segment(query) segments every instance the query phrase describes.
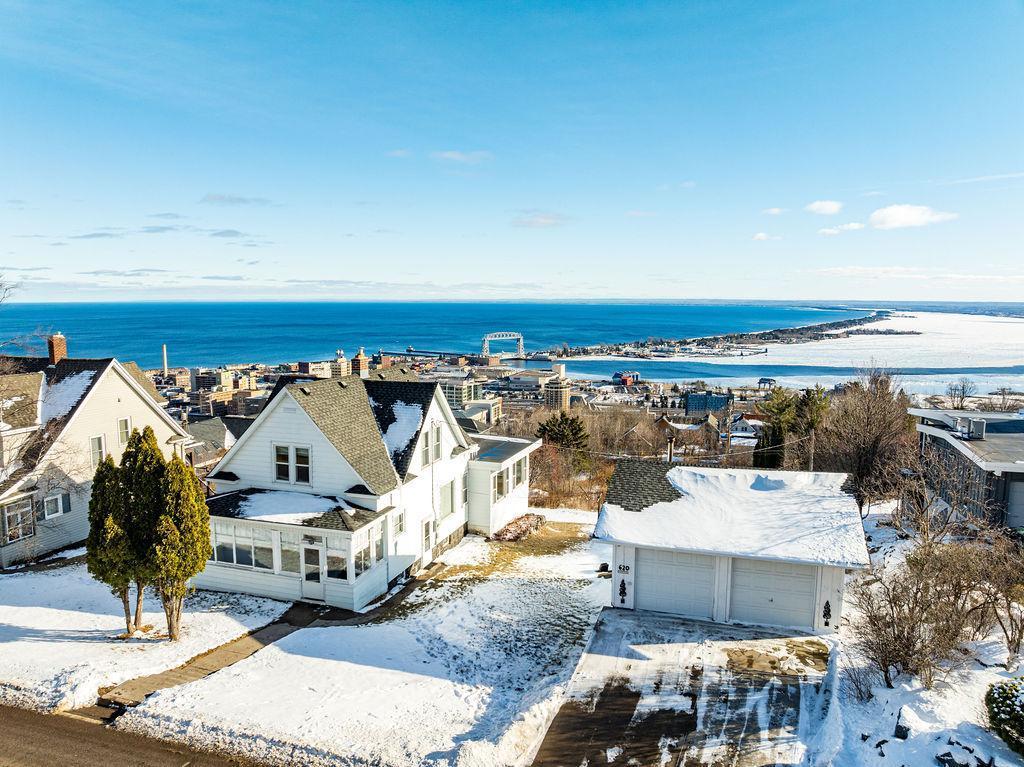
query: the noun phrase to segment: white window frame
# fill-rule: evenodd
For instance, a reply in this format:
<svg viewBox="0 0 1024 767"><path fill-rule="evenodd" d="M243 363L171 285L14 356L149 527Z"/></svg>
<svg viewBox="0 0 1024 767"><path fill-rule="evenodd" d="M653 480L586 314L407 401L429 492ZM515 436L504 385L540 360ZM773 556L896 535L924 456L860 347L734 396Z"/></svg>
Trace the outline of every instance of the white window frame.
<svg viewBox="0 0 1024 767"><path fill-rule="evenodd" d="M404 510L397 513L393 518L393 536L396 537L405 533L406 527L405 511Z"/></svg>
<svg viewBox="0 0 1024 767"><path fill-rule="evenodd" d="M58 494L45 497L43 500L43 519L46 520L52 519L63 515L68 510L64 508L63 494ZM56 501L57 512L51 514L46 506L52 501Z"/></svg>
<svg viewBox="0 0 1024 767"><path fill-rule="evenodd" d="M441 432L441 427L440 423L435 422L431 424L431 463L441 460L442 437Z"/></svg>
<svg viewBox="0 0 1024 767"><path fill-rule="evenodd" d="M122 446L126 445L131 434L132 428L132 420L130 416L117 419L117 428L118 444ZM125 423L127 427L122 434L121 423Z"/></svg>
<svg viewBox="0 0 1024 767"><path fill-rule="evenodd" d="M107 450L105 435L101 434L99 435L94 435L89 438L89 446L90 458L92 462L92 468L94 469L98 468L99 464L103 462L109 453ZM93 447L93 443L96 439L100 440L100 447L101 455L97 461Z"/></svg>
<svg viewBox="0 0 1024 767"><path fill-rule="evenodd" d="M463 506L467 506L469 499L469 471L468 467L463 474L462 479L462 486L461 501Z"/></svg>
<svg viewBox="0 0 1024 767"><path fill-rule="evenodd" d="M455 478L440 488L440 508L439 519L443 520L455 513Z"/></svg>
<svg viewBox="0 0 1024 767"><path fill-rule="evenodd" d="M0 542L5 545L30 538L35 536L36 532L34 503L30 496L4 504L0 509L0 514L2 514L3 538ZM29 532L11 539L11 518L12 508L22 506L18 512L19 520L17 527L20 531L25 525L24 512L28 511L28 518ZM27 509L23 507L27 504Z"/></svg>
<svg viewBox="0 0 1024 767"><path fill-rule="evenodd" d="M308 486L312 486L312 452L311 445L303 444L285 444L274 442L271 447L273 482L281 484L286 484ZM307 462L306 466L309 476L308 480L298 480L297 475L297 450L305 450L307 457ZM287 459L288 475L287 479L278 477L278 468L284 464L278 461L277 449L287 450Z"/></svg>

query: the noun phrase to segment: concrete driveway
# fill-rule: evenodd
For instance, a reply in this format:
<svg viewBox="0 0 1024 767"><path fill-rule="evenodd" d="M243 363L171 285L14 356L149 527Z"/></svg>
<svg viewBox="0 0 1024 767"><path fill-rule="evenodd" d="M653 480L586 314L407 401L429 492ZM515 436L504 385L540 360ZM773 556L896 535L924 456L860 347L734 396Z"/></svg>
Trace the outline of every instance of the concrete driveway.
<svg viewBox="0 0 1024 767"><path fill-rule="evenodd" d="M535 767L575 767L611 764L658 767L700 765L758 767L801 764L810 733L819 725L821 683L827 669L830 648L823 640L803 635L785 636L750 627L723 625L675 618L661 614L608 609L602 613L593 638L569 686L569 699L557 714L534 760Z"/></svg>

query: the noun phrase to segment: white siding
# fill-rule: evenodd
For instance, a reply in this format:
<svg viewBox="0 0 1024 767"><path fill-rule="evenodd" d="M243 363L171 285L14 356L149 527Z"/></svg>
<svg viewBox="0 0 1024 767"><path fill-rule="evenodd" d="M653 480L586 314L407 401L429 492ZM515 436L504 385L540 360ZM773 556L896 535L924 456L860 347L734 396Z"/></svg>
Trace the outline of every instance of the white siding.
<svg viewBox="0 0 1024 767"><path fill-rule="evenodd" d="M118 419L130 418L132 428L141 430L150 425L166 458L172 457L175 447L168 441L180 436L161 414L159 407L135 389L133 379L123 377L117 369L110 366L94 385L67 427L51 448L46 462L35 475L39 491L33 495L40 504L45 497L60 493L70 493L70 512L55 518L37 521L36 536L0 548L0 566L41 555L85 539L88 534L88 506L94 469L91 461L90 438L103 435L107 451L119 463L124 449L118 439ZM33 484L27 480L22 486Z"/></svg>
<svg viewBox="0 0 1024 767"><path fill-rule="evenodd" d="M302 409L287 392L281 392L258 424L254 424L238 443L228 461L221 463L217 468L235 473L240 479L231 486L245 488L282 489L328 495L340 495L349 488L363 481ZM274 445L302 446L310 448L310 485L275 480L274 465ZM214 483L220 486L228 483Z"/></svg>
<svg viewBox="0 0 1024 767"><path fill-rule="evenodd" d="M276 573L249 568L208 562L204 571L193 578L192 584L198 588L218 591L247 593L287 601L293 601L301 598L301 580L299 574L287 573Z"/></svg>

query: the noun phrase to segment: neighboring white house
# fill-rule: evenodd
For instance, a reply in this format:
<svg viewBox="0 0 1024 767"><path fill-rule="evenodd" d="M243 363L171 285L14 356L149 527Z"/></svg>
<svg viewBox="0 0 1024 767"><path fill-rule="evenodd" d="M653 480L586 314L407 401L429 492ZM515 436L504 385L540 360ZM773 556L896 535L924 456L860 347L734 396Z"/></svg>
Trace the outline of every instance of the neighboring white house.
<svg viewBox="0 0 1024 767"><path fill-rule="evenodd" d="M385 592L400 577L424 567L470 530L489 535L527 511L529 455L541 441L466 436L436 382L422 382L406 369L387 369L367 376L279 383L263 411L231 447L209 477L220 494L208 500L211 512L214 557L194 582L204 588L244 592L278 598L311 600L358 610Z"/></svg>
<svg viewBox="0 0 1024 767"><path fill-rule="evenodd" d="M88 534L88 506L95 467L109 453L118 462L131 431L151 425L166 457L181 455L191 438L164 410L152 382L132 363L120 363L116 360L66 358L66 340L59 333L49 339L49 357L0 356L0 568L85 540Z"/></svg>
<svg viewBox="0 0 1024 767"><path fill-rule="evenodd" d="M812 631L834 631L841 617L846 571L866 568L869 564L860 515L854 498L843 490L846 474L682 467L672 467L662 462L631 459L618 461L593 536L613 544L613 606L662 612L707 620L768 625Z"/></svg>

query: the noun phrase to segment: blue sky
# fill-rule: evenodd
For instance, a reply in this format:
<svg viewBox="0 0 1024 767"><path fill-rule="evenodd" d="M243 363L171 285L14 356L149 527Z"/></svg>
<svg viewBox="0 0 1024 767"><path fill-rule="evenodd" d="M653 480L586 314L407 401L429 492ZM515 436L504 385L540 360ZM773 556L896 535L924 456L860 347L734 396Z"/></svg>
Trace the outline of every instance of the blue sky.
<svg viewBox="0 0 1024 767"><path fill-rule="evenodd" d="M15 300L486 298L662 298L1019 300L1024 293L1024 6L1023 2L587 3L40 3L0 1L0 274L19 284Z"/></svg>

